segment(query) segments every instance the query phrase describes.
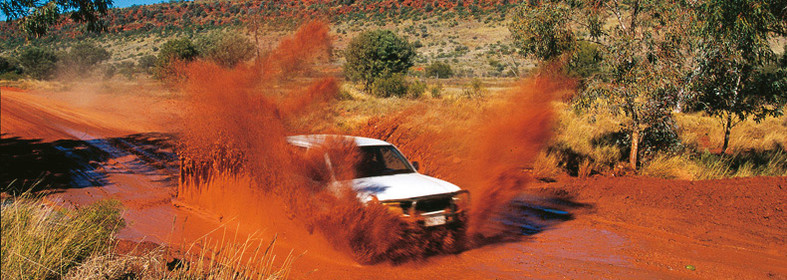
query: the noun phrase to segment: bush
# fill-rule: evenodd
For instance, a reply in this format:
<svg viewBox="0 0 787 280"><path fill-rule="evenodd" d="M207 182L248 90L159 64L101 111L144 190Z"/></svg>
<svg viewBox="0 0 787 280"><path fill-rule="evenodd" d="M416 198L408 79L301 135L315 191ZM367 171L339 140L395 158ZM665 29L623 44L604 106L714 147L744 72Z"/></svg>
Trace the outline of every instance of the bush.
<svg viewBox="0 0 787 280"><path fill-rule="evenodd" d="M82 42L73 46L65 56L64 61L69 69L77 70L77 73L84 73L91 70L95 66L100 63L109 59L111 55L107 50L102 47L86 42Z"/></svg>
<svg viewBox="0 0 787 280"><path fill-rule="evenodd" d="M35 47L31 47L22 51L19 56L19 61L24 73L25 73L36 79L47 79L51 78L55 70L58 59L56 55L52 50Z"/></svg>
<svg viewBox="0 0 787 280"><path fill-rule="evenodd" d="M463 91L463 95L468 98L475 98L483 96L485 92L485 89L481 80L477 78L474 78L471 82L464 87Z"/></svg>
<svg viewBox="0 0 787 280"><path fill-rule="evenodd" d="M408 91L408 84L406 80L403 75L399 74L394 74L389 76L376 79L372 87L372 93L379 97L402 97L406 95Z"/></svg>
<svg viewBox="0 0 787 280"><path fill-rule="evenodd" d="M410 84L408 89L409 95L412 98L418 98L422 96L424 92L426 92L427 87L426 83L418 80L416 80Z"/></svg>
<svg viewBox="0 0 787 280"><path fill-rule="evenodd" d="M415 53L413 46L405 39L388 30L376 30L364 32L352 39L344 53L346 58L346 63L344 69L346 75L350 80L363 82L366 91L369 92L373 88L372 84L377 83L380 78L383 80L389 80L396 74L405 73L413 64Z"/></svg>
<svg viewBox="0 0 787 280"><path fill-rule="evenodd" d="M196 58L198 54L196 48L190 39L186 38L180 39L172 39L163 44L158 55L156 65L158 78L165 78L171 76L176 75L176 69L173 69L172 64L175 61L183 61L187 62Z"/></svg>
<svg viewBox="0 0 787 280"><path fill-rule="evenodd" d="M578 43L577 48L573 53L569 61L568 67L566 67L569 75L581 78L587 78L598 72L602 58L600 51L598 49L597 45L583 41Z"/></svg>
<svg viewBox="0 0 787 280"><path fill-rule="evenodd" d="M441 83L437 83L430 88L430 93L433 98L439 98L442 96L443 86Z"/></svg>
<svg viewBox="0 0 787 280"><path fill-rule="evenodd" d="M245 36L238 33L230 32L215 31L207 34L195 40L195 44L197 51L201 56L218 64L224 67L231 68L240 63L248 60L255 56L256 46Z"/></svg>
<svg viewBox="0 0 787 280"><path fill-rule="evenodd" d="M17 80L15 79L21 78L22 70L17 61L13 60L13 59L0 56L0 79L13 80Z"/></svg>
<svg viewBox="0 0 787 280"><path fill-rule="evenodd" d="M132 79L134 75L137 71L136 70L137 68L133 61L123 61L115 65L117 72L117 73L122 75L127 79Z"/></svg>
<svg viewBox="0 0 787 280"><path fill-rule="evenodd" d="M449 64L441 62L435 61L426 67L425 71L427 77L436 78L451 78L454 74Z"/></svg>
<svg viewBox="0 0 787 280"><path fill-rule="evenodd" d="M146 55L141 57L140 57L137 63L138 67L138 69L142 72L149 74L153 74L156 65L156 61L157 59L155 56L151 55Z"/></svg>

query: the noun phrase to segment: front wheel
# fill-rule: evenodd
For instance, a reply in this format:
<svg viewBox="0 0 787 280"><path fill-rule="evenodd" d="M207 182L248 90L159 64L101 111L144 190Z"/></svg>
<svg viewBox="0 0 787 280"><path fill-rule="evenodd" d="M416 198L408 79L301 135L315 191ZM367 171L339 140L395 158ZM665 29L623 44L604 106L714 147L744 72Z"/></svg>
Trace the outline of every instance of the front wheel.
<svg viewBox="0 0 787 280"><path fill-rule="evenodd" d="M447 231L442 243L444 252L452 254L456 254L460 253L466 249L466 244L467 240L466 235L466 219L463 214L459 214L457 221L447 226L446 231Z"/></svg>

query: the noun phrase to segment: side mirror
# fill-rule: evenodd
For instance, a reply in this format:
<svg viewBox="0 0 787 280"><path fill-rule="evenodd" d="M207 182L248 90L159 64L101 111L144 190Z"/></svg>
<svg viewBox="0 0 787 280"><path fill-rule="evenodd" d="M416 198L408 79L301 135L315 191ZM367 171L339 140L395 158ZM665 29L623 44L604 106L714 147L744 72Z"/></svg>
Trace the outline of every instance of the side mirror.
<svg viewBox="0 0 787 280"><path fill-rule="evenodd" d="M420 167L419 164L419 162L418 161L414 161L411 163L413 167L414 167L416 171L418 171Z"/></svg>

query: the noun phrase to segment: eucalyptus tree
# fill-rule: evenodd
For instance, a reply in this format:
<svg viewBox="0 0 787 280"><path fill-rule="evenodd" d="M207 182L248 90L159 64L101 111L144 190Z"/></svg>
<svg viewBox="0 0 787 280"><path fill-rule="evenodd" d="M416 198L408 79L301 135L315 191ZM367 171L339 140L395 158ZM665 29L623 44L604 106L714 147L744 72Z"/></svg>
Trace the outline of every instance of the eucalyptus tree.
<svg viewBox="0 0 787 280"><path fill-rule="evenodd" d="M678 1L638 0L560 0L554 1L528 1L516 10L509 28L515 41L524 53L542 60L566 59L575 53L581 45L594 45L598 51L600 62L594 73L588 73L587 85L579 93L576 104L590 108L604 108L622 117L622 126L629 136L630 143L629 164L636 169L641 148L640 143L646 133L654 128L670 127L671 113L676 103L679 92L686 83L685 76L687 41L692 14L688 4Z"/></svg>
<svg viewBox="0 0 787 280"><path fill-rule="evenodd" d="M78 23L84 23L86 26L86 30L94 32L100 31L104 31L106 27L100 17L106 15L112 4L112 0L53 0L49 1L33 0L0 0L0 10L5 16L8 21L20 19L21 29L31 36L38 37L45 35L50 27L60 21L61 14L67 14L70 19Z"/></svg>
<svg viewBox="0 0 787 280"><path fill-rule="evenodd" d="M416 55L414 48L406 39L399 36L389 30L373 30L363 32L352 39L347 48L344 52L346 60L344 67L344 71L348 78L354 81L361 81L364 85L366 91L371 92L373 83L380 79L388 78L396 74L404 74L413 64L413 60Z"/></svg>
<svg viewBox="0 0 787 280"><path fill-rule="evenodd" d="M723 140L722 153L726 152L729 145L730 134L733 126L751 117L757 122L768 116L778 116L782 114L784 105L787 100L787 59L782 57L781 62L770 47L770 40L775 35L787 35L787 25L785 1L751 0L706 0L696 7L697 16L700 23L696 31L699 39L696 61L698 67L694 74L695 100L701 109L720 120L723 127Z"/></svg>

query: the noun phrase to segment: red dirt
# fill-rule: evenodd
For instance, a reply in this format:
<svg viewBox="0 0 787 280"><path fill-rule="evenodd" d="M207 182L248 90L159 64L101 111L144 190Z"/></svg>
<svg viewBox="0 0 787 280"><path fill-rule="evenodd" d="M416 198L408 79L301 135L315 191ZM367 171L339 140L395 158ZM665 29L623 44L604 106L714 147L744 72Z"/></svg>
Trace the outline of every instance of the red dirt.
<svg viewBox="0 0 787 280"><path fill-rule="evenodd" d="M783 279L787 276L787 248L784 237L787 231L784 211L787 207L787 177L764 177L690 182L636 177L592 177L587 179L563 179L555 184L531 183L522 192L545 197L560 197L589 205L572 210L573 219L521 240L484 246L455 255L437 256L421 261L400 264L358 265L345 255L325 247L315 249L299 235L308 235L307 231L294 235L286 228L249 229L244 232L263 230L267 233L279 233L278 255L283 256L292 248L297 253L309 250L294 265L293 278L351 279L382 278L410 279L417 278L502 279L529 278L620 278ZM187 243L224 224L217 232L238 229L223 218L207 212L173 207L171 201L174 183L156 183L157 174L110 172L111 184L104 187L66 190L56 198L75 204L88 203L104 197L119 198L128 209L129 228L120 233L122 238L166 243L170 239ZM29 108L25 124L42 127L54 124L70 124L67 118L60 118L55 112L76 110L42 98L32 93L15 92L7 100L4 88L2 109L4 137L34 133L33 127L7 126L5 121L15 107ZM84 123L66 129L70 131L85 130L97 136L102 128L89 125L96 119L83 119ZM128 158L101 163L122 170L131 170ZM48 134L51 138L70 133L53 129ZM53 112L44 120L36 119L47 112ZM686 264L696 266L696 271L685 269Z"/></svg>
<svg viewBox="0 0 787 280"><path fill-rule="evenodd" d="M203 107L190 107L185 99L172 112L148 111L147 106L161 100L135 94L99 95L86 106L81 98L3 88L0 116L3 137L89 140L109 155L109 159L91 163L106 182L98 186L64 189L46 199L65 206L86 204L105 198L118 199L126 208L127 226L118 237L153 247L148 241L176 248L207 238L243 241L252 232L266 240L278 235L276 254L281 261L290 252L306 254L295 262L291 277L326 279L414 278L501 279L613 278L618 279L787 279L787 215L787 177L762 177L691 182L640 177L617 177L563 178L557 183L534 182L523 170L541 142L548 136L551 118L547 103L554 95L533 96L543 92L556 94L565 88L560 83L544 77L524 81L518 94L489 108L492 114L469 127L423 129L408 121L407 114L371 121L361 134L387 139L411 156L425 162L430 174L470 187L479 198L501 196L482 205L492 207L491 215L482 214L478 225L493 225L502 217L524 218L547 224L537 233L528 236L511 234L511 228L476 228L484 238L476 247L456 255L439 255L395 265L388 262L362 266L352 259L335 237L322 237L332 233L381 235L387 220L370 214L368 224L378 226L347 228L359 224L352 215L336 215L358 210L357 204L337 202L315 191L291 191L274 186L299 186L291 169L306 170L304 163L292 159L283 149L287 115L298 114L300 108L322 103L329 98L313 92L334 92L336 85L329 77L303 86L302 81L282 80L275 71L259 85L258 70L232 72L201 63L191 65L192 77L204 75L205 84L194 79L190 92L201 98ZM183 113L192 125L185 132L195 150L218 143L236 145L252 158L260 158L246 175L219 177L203 189L177 192L177 174L132 151L142 146L123 147L102 144L102 140L131 133L174 130L158 122L186 108L199 109L202 117ZM571 213L572 219L550 220L545 216L527 216L492 202L514 198L521 201L532 200ZM275 86L265 93L271 99L255 99L249 93L270 84L300 87L286 99ZM313 76L308 61L299 61L294 71ZM296 207L310 205L332 205L321 212ZM289 46L298 46L308 41L306 36L294 36ZM302 48L316 54L330 44L320 40L317 48ZM305 28L306 32L322 32L319 24ZM315 214L328 215L345 219L323 219ZM504 231L505 241L491 241ZM284 55L288 59L304 59L298 55ZM499 146L518 148L513 151L500 150ZM435 144L435 138L448 143L444 146ZM110 105L124 103L122 111ZM4 160L14 160L14 155L3 155ZM236 95L215 95L225 91ZM334 223L332 228L319 223ZM327 203L313 204L325 198ZM135 112L146 117L132 117Z"/></svg>

